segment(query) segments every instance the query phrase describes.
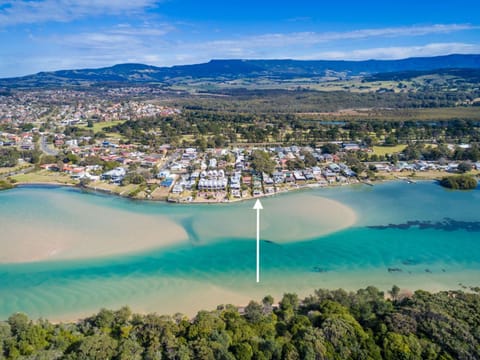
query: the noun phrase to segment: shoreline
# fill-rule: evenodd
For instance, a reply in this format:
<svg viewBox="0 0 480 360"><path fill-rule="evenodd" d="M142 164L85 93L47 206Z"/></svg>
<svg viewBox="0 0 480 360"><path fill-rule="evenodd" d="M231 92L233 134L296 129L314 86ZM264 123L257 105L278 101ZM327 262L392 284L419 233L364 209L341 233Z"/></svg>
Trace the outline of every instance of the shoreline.
<svg viewBox="0 0 480 360"><path fill-rule="evenodd" d="M219 201L213 201L198 199L191 201L173 201L168 198L164 199L158 198L139 198L126 195L122 192L118 193L114 191L107 189L62 182L20 182L12 184L12 188L0 189L6 191L17 188L28 187L60 187L75 188L82 191L93 193L99 193L107 195L111 195L135 201L156 202L160 202L172 204L186 204L190 205L201 204L210 204L214 205L240 203L258 199L269 198L273 198L277 196L302 191L320 189L326 189L349 186L362 185L373 186L384 183L393 182L401 182L414 183L422 181L439 181L435 178L415 179L411 180L407 178L396 178L390 179L383 179L366 182L367 181L360 181L353 183L348 183L331 185L311 184L305 184L291 187L274 193L264 194L257 196L251 196L247 198L238 198Z"/></svg>
<svg viewBox="0 0 480 360"><path fill-rule="evenodd" d="M340 289L344 290L348 293L355 293L359 290L372 286L383 292L384 300L390 300L391 296L389 292L392 286L396 284L394 281L390 284L385 286L377 284L367 283L354 286L327 286L311 287L307 289L292 289L294 290L283 289L277 292L266 290L262 292L256 292L249 294L236 293L226 288L222 288L215 285L210 284L198 295L202 304L195 306L191 303L179 311L177 306L173 307L168 304L163 304L162 308L168 307L163 311L149 303L137 304L121 304L109 306L101 306L114 311L126 305L131 309L133 313L143 315L154 314L163 315L180 314L188 319L193 320L200 311L210 311L230 305L236 308L241 315L251 300L259 303L264 296L269 295L274 298L274 307L278 305L283 295L288 292L296 294L300 298L305 298L313 294L318 290L327 290L332 291L336 289ZM416 291L426 291L433 294L445 292L454 292L459 291L472 294L478 293L474 290L475 285L468 286L460 283L455 286L445 285L440 287L438 284L428 285L427 283L423 286L413 283L408 287L400 286L400 296L403 298L409 298L413 296ZM63 314L51 316L47 316L49 322L53 324L67 323L75 323L98 312L100 307L98 306L96 311L92 308L81 311L68 312ZM27 313L28 317L32 317Z"/></svg>
<svg viewBox="0 0 480 360"><path fill-rule="evenodd" d="M171 188L166 188L156 187L152 192L146 191L145 185L136 185L132 184L124 186L114 185L103 182L94 182L84 185L74 181L69 178L53 178L47 175L45 181L41 177L45 177L45 174L40 174L40 178L29 180L10 183L11 187L0 188L0 190L9 190L17 187L30 186L53 186L77 188L87 192L98 193L109 195L113 195L132 200L172 203L175 204L226 204L273 197L277 195L309 189L326 188L332 188L356 185L362 185L373 186L384 183L401 181L411 184L421 181L440 181L443 177L455 175L455 174L442 171L428 171L424 172L414 172L410 173L400 172L381 172L377 174L376 178L372 180L355 177L353 181L326 183L315 182L274 185L275 192L269 192L258 195L248 194L244 197L239 197L228 196L228 191L191 191L194 198L185 193L181 197L170 192ZM479 181L480 172L474 171L469 173ZM155 193L160 191L160 195Z"/></svg>

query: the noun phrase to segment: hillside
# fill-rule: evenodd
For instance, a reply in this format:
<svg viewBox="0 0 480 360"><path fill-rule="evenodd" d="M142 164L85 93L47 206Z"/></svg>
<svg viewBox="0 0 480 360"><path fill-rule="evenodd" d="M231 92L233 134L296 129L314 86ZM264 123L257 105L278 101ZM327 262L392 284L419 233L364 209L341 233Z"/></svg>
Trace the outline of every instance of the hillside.
<svg viewBox="0 0 480 360"><path fill-rule="evenodd" d="M431 71L437 69L480 69L480 55L447 55L435 57L411 58L399 60L336 61L319 60L311 61L289 60L212 60L208 63L167 67L158 67L141 64L121 64L110 67L95 69L65 70L50 72L42 72L32 75L15 78L0 79L0 87L23 87L88 85L102 83L159 83L163 85L172 85L190 80L207 79L213 82L240 79L259 79L286 80L298 78L315 79L319 81L341 79L383 73L415 71Z"/></svg>

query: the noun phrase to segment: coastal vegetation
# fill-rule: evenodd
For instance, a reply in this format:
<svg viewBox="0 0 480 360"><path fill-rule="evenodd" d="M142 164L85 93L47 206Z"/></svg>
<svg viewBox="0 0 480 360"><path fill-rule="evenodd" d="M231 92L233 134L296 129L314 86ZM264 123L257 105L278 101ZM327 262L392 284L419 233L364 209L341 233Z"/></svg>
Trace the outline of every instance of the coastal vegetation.
<svg viewBox="0 0 480 360"><path fill-rule="evenodd" d="M477 188L477 180L472 175L464 174L459 175L454 175L443 178L439 183L444 187L456 190L469 190Z"/></svg>
<svg viewBox="0 0 480 360"><path fill-rule="evenodd" d="M75 323L51 323L46 320L33 321L21 313L13 314L5 321L0 321L0 359L233 359L444 359L474 359L480 357L479 315L480 301L479 288L471 288L472 292L448 291L433 293L419 290L407 296L398 286L393 286L387 299L384 293L371 286L353 293L342 290L319 290L302 300L292 293L285 294L276 306L271 296L265 296L261 302L252 301L243 309L230 305L220 305L213 311L200 311L192 320L180 314L169 316L153 314L133 314L127 306L115 311L103 309L96 314Z"/></svg>
<svg viewBox="0 0 480 360"><path fill-rule="evenodd" d="M0 178L0 190L10 189L13 188L13 184L9 181L5 180L1 180Z"/></svg>

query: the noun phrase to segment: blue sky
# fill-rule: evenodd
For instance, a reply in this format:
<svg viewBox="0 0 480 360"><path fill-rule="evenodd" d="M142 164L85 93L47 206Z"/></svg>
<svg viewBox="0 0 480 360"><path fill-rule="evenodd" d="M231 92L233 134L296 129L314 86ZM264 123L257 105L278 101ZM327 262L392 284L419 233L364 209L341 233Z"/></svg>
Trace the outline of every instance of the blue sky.
<svg viewBox="0 0 480 360"><path fill-rule="evenodd" d="M480 0L435 1L413 0L391 1L387 0L377 1L318 0L314 1L228 0L223 1L181 0L24 0L7 1L0 0L0 77L24 75L42 71L109 66L119 63L136 62L162 66L205 62L211 59L243 58L344 59L394 59L415 56L429 56L453 53L480 53Z"/></svg>

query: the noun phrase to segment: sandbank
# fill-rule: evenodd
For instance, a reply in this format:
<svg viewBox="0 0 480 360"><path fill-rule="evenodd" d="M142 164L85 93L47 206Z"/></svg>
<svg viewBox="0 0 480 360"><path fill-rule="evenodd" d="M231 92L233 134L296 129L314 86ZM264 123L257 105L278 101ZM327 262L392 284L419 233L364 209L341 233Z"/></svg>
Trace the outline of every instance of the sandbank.
<svg viewBox="0 0 480 360"><path fill-rule="evenodd" d="M45 212L41 212L42 208L38 203L31 208L24 210L13 208L11 212L1 211L7 215L1 220L2 235L0 239L0 263L24 262L99 257L137 252L173 245L188 241L188 236L183 227L165 216L144 214L126 211L111 207L105 208L89 202L80 201L62 196L49 192L48 197L43 199ZM51 211L53 207L58 208L52 213L58 215L52 215Z"/></svg>
<svg viewBox="0 0 480 360"><path fill-rule="evenodd" d="M0 263L27 262L100 257L142 252L152 249L187 243L193 239L196 246L222 240L254 238L256 218L255 211L251 209L253 201L215 206L201 205L173 205L182 207L181 211L177 208L174 215L170 215L167 206L152 213L136 211L134 207L103 206L85 197L75 196L70 197L61 192L36 192L34 197L37 204L29 204L27 209L18 204L1 212L7 215L2 220L2 236L0 240ZM308 240L352 226L356 222L357 216L353 210L337 201L321 197L312 192L288 194L262 199L264 209L261 214L261 239L281 243Z"/></svg>
<svg viewBox="0 0 480 360"><path fill-rule="evenodd" d="M262 239L280 243L300 241L304 241L344 229L355 224L357 217L355 211L340 202L319 196L312 192L286 194L262 199L263 208L261 212L260 226ZM207 209L194 219L193 228L200 242L210 239L254 238L256 234L256 213L252 208L254 201L249 201L241 204L223 205L213 208Z"/></svg>

